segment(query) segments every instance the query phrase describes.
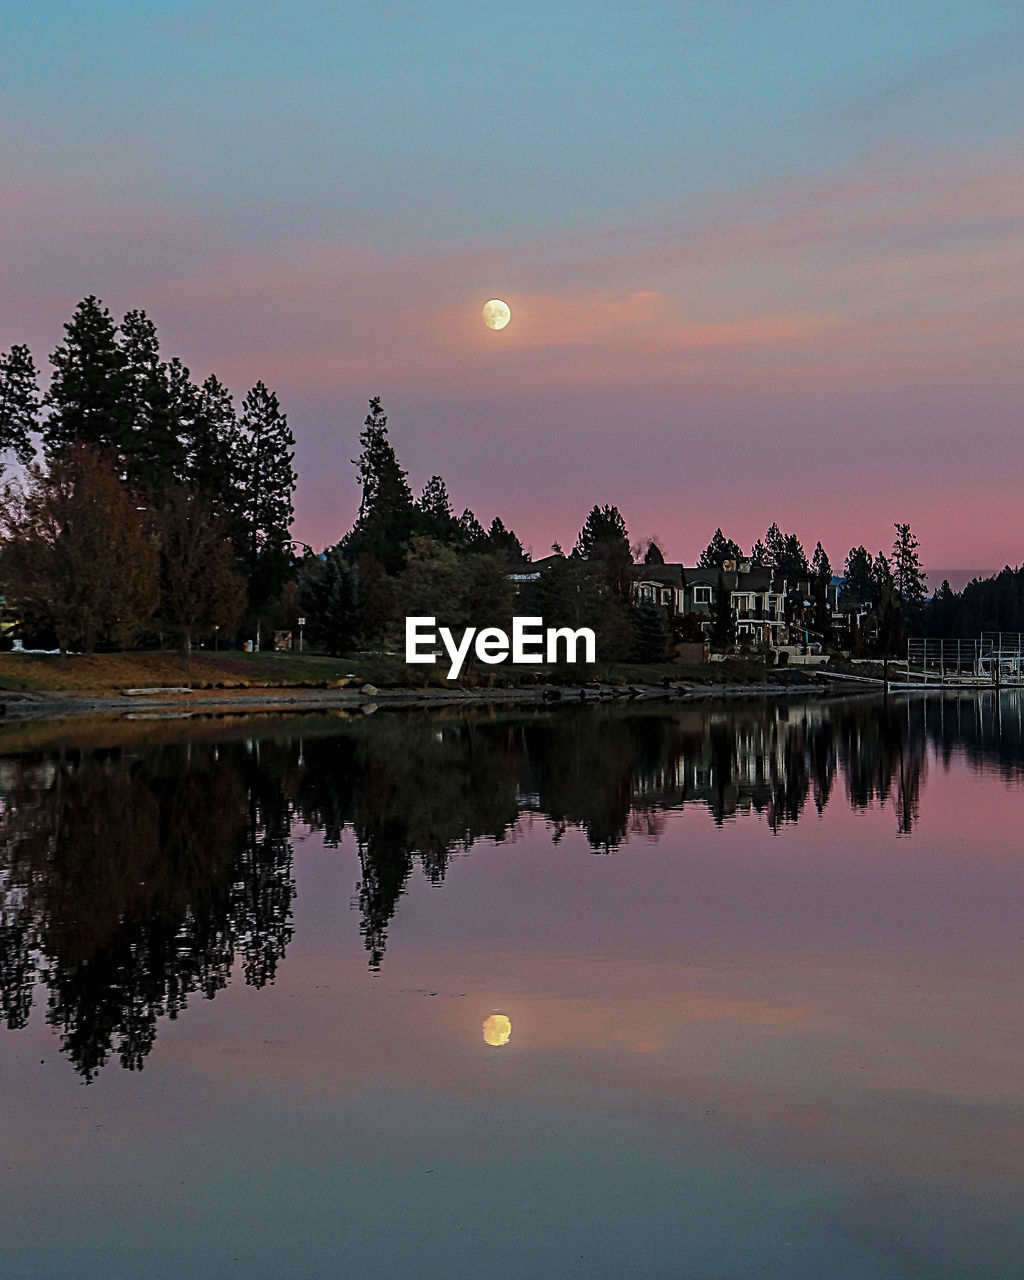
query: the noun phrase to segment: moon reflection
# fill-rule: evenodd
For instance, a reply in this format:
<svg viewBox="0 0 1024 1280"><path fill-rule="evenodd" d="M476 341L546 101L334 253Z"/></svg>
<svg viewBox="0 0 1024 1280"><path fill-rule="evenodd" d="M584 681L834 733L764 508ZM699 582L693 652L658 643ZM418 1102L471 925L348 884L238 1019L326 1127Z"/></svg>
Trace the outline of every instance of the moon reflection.
<svg viewBox="0 0 1024 1280"><path fill-rule="evenodd" d="M486 1044L496 1047L504 1046L510 1041L512 1026L510 1019L505 1014L492 1014L483 1022L482 1029L483 1038Z"/></svg>

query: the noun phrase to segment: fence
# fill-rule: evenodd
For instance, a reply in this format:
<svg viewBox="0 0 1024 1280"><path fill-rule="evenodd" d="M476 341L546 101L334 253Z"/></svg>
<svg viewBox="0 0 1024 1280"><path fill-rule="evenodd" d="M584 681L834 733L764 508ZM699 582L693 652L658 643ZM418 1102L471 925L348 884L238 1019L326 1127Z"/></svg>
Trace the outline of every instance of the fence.
<svg viewBox="0 0 1024 1280"><path fill-rule="evenodd" d="M977 640L954 640L930 638L908 640L905 678L907 683L917 685L949 685L975 687L1024 686L1024 633L985 631Z"/></svg>

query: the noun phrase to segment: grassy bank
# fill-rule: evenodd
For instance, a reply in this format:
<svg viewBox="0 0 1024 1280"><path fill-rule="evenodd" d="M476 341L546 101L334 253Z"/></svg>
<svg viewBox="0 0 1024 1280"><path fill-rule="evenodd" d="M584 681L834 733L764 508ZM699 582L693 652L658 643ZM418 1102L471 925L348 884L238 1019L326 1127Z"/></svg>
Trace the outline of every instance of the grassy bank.
<svg viewBox="0 0 1024 1280"><path fill-rule="evenodd" d="M577 685L596 681L616 685L661 685L667 682L707 685L730 684L788 683L797 675L806 682L806 674L769 668L759 663L739 660L693 667L664 664L606 664L544 669L476 666L467 670L458 682L443 679L444 666L410 668L399 656L377 654L346 658L290 653L197 653L186 663L174 652L134 652L69 656L63 664L56 655L0 653L0 691L99 696L118 693L127 688L186 686L198 690L223 689L342 688L371 683L381 688L509 688L541 683Z"/></svg>

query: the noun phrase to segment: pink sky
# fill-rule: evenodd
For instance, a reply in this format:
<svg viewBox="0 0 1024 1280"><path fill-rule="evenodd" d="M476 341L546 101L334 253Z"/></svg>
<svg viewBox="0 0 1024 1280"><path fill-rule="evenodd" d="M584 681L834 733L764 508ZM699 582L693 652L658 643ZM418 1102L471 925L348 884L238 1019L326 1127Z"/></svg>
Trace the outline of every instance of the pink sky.
<svg viewBox="0 0 1024 1280"><path fill-rule="evenodd" d="M981 569L1020 563L1024 299L1024 156L1005 148L898 160L884 150L834 173L774 181L646 210L644 218L591 230L535 236L413 237L390 243L333 229L240 236L228 217L164 202L117 200L88 175L7 177L2 237L10 262L0 346L27 340L43 364L79 296L96 291L116 314L140 304L156 319L167 353L179 353L198 378L213 370L240 394L259 377L278 390L297 438L296 536L320 546L337 540L353 519L357 496L352 466L368 397L382 395L394 443L417 491L434 470L444 474L456 507L471 506L485 522L499 513L540 556L555 539L568 547L593 503L617 503L634 537L657 536L669 558L693 561L717 525L747 547L775 520L800 534L809 552L820 537L837 567L852 544L889 549L896 519L913 523L926 564ZM499 334L483 327L479 308L493 295L510 302L513 322Z"/></svg>

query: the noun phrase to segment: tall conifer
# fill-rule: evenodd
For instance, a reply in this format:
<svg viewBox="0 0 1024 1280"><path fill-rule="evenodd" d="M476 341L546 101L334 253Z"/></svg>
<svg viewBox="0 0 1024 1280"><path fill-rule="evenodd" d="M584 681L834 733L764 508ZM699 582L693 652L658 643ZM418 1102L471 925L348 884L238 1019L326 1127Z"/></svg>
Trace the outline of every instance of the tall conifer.
<svg viewBox="0 0 1024 1280"><path fill-rule="evenodd" d="M49 414L43 428L44 446L49 454L60 453L76 442L97 445L123 455L127 449L130 418L130 403L124 354L117 340L117 326L109 312L95 296L90 295L79 303L69 322L64 325L66 339L50 356L54 371L45 401Z"/></svg>
<svg viewBox="0 0 1024 1280"><path fill-rule="evenodd" d="M240 524L244 558L249 572L252 603L257 607L280 590L287 571L287 548L293 515L293 494L296 476L292 468L295 441L276 395L260 380L248 393L243 403L239 446Z"/></svg>
<svg viewBox="0 0 1024 1280"><path fill-rule="evenodd" d="M35 451L29 436L37 427L40 403L36 368L29 347L15 344L8 353L0 353L0 475L3 471L2 454L10 452L22 464L28 463Z"/></svg>

